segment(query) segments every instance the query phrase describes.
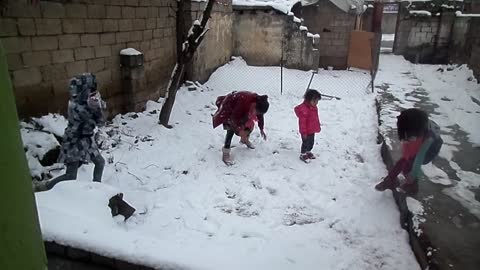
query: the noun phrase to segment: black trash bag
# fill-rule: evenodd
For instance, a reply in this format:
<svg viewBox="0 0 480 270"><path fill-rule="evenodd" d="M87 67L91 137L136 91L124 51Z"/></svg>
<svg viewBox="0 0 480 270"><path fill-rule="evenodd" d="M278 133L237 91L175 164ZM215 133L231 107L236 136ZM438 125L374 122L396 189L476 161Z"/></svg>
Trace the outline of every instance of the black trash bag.
<svg viewBox="0 0 480 270"><path fill-rule="evenodd" d="M136 209L123 200L123 193L119 193L109 199L109 203L108 206L110 207L111 211L112 217L119 215L125 216L124 217L125 221L132 216Z"/></svg>

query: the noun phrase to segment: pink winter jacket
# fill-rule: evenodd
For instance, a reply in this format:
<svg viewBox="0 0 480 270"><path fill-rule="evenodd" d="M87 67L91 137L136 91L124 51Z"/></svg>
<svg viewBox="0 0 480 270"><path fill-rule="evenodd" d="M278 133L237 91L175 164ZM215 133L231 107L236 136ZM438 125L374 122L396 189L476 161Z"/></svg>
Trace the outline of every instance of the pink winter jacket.
<svg viewBox="0 0 480 270"><path fill-rule="evenodd" d="M310 135L315 133L319 133L321 130L317 106L313 106L307 101L306 101L299 105L294 108L295 113L299 119L299 131L301 135Z"/></svg>

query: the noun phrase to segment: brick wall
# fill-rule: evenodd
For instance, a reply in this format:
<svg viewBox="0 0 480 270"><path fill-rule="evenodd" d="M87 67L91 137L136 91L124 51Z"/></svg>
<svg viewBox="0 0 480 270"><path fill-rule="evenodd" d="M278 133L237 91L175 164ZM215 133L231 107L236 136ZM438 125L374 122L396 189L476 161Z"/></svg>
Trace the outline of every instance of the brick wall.
<svg viewBox="0 0 480 270"><path fill-rule="evenodd" d="M345 69L347 66L349 44L351 31L354 30L355 24L355 15L345 13L329 1L322 0L317 4L303 7L302 11L305 25L306 25L311 33L320 33L319 53L320 51L320 60L319 67L325 67L332 66L337 69Z"/></svg>
<svg viewBox="0 0 480 270"><path fill-rule="evenodd" d="M70 77L83 72L94 72L97 76L102 94L108 104L108 111L110 115L123 111L126 97L122 94L119 58L119 50L128 47L133 47L145 54L145 82L146 88L138 93L141 102L151 99L156 99L165 88L176 59L175 14L176 0L74 0L40 1L40 6L31 6L29 0L9 1L9 7L0 19L0 37L6 52L20 116L40 115L49 112L65 112L68 98L67 84Z"/></svg>
<svg viewBox="0 0 480 270"><path fill-rule="evenodd" d="M186 75L187 79L195 81L205 82L214 71L219 67L229 62L233 52L233 17L232 0L217 0L213 7L211 17L208 22L209 31L199 47L198 47L191 64L187 70ZM191 2L187 7L186 25L189 29L194 20L200 20L207 2Z"/></svg>

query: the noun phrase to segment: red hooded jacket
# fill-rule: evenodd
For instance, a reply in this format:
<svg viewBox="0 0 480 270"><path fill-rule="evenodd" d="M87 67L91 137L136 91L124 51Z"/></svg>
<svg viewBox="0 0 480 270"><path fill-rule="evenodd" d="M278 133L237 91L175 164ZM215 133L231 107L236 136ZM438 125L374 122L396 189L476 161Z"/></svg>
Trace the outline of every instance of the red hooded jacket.
<svg viewBox="0 0 480 270"><path fill-rule="evenodd" d="M299 131L301 135L308 135L321 132L321 128L318 114L318 110L316 106L311 105L308 101L304 101L303 103L299 105L294 108L295 113L299 119Z"/></svg>
<svg viewBox="0 0 480 270"><path fill-rule="evenodd" d="M257 115L255 120L250 113L252 109L255 105L257 100L258 94L246 91L241 91L237 92L233 92L225 96L219 96L217 99L216 104L218 108L217 112L213 116L213 128L215 128L221 124L227 123L231 125L235 132L237 132L246 127L253 128L253 121L258 120L258 126L262 131L264 127L264 120L263 115L259 114Z"/></svg>

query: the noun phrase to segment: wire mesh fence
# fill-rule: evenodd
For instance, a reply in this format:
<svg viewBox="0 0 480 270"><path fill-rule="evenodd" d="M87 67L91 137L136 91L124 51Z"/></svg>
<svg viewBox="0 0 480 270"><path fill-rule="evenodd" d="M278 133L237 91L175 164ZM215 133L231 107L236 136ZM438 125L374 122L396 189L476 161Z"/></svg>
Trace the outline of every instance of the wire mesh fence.
<svg viewBox="0 0 480 270"><path fill-rule="evenodd" d="M238 58L228 64L235 69L235 76L222 81L222 86L227 91L236 91L243 90L256 91L261 93L266 92L274 93L278 92L279 94L301 96L308 88L317 90L326 96L333 96L341 98L356 98L364 96L371 92L371 75L369 71L359 70L327 70L323 69L307 71L293 69L283 68L279 66L250 66L242 58ZM247 84L249 89L244 89Z"/></svg>
<svg viewBox="0 0 480 270"><path fill-rule="evenodd" d="M345 70L321 69L306 71L288 68L282 65L274 66L255 66L249 65L240 57L235 57L227 66L235 68L235 76L230 76L222 81L222 85L216 85L219 87L226 88L225 91L239 91L244 90L255 91L261 93L273 93L277 91L283 95L289 95L302 96L308 88L317 90L325 96L337 97L343 99L362 97L372 92L374 80L378 66L381 38L381 34L375 34L373 39L369 39L369 44L364 44L363 48L372 51L366 52L362 52L370 57L371 70L358 69L352 68ZM281 56L274 53L269 55L268 59L274 59L278 57L277 61L281 63L287 63L287 47L282 45L281 48L282 52ZM252 55L245 58L252 61ZM281 40L282 44L289 40ZM209 84L215 84L211 80ZM262 62L258 60L254 62Z"/></svg>
<svg viewBox="0 0 480 270"><path fill-rule="evenodd" d="M370 92L370 87L371 77L368 71L354 70L330 70L320 69L316 72L311 71L309 72L301 72L304 74L293 74L289 72L284 72L283 85L283 92L287 92L294 91L294 89L303 89L303 92L308 88L317 90L326 96L333 96L341 98L353 98L363 96Z"/></svg>

